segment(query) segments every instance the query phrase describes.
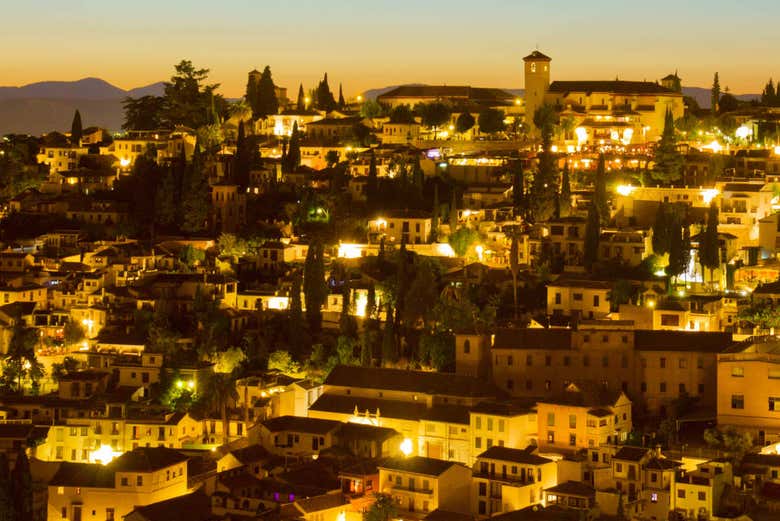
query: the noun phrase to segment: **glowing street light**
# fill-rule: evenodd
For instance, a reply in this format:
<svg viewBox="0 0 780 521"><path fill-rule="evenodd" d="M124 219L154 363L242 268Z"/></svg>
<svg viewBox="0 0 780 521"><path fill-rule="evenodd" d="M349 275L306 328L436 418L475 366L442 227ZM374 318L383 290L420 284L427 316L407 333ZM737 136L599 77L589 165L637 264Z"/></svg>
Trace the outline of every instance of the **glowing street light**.
<svg viewBox="0 0 780 521"><path fill-rule="evenodd" d="M630 185L618 185L616 188L617 193L622 196L627 197L631 195L631 194L635 189L636 188Z"/></svg>
<svg viewBox="0 0 780 521"><path fill-rule="evenodd" d="M400 451L407 457L411 455L413 451L413 447L412 440L408 438L405 438L400 445Z"/></svg>

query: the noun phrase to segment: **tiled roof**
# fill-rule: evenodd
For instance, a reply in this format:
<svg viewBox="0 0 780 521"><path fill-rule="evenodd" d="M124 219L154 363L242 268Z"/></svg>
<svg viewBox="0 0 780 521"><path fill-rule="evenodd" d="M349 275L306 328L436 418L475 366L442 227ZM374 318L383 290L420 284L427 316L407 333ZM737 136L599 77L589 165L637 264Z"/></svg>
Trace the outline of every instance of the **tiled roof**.
<svg viewBox="0 0 780 521"><path fill-rule="evenodd" d="M558 494L588 497L595 496L595 491L591 486L575 481L567 481L545 490L546 492L550 492Z"/></svg>
<svg viewBox="0 0 780 521"><path fill-rule="evenodd" d="M553 59L537 50L534 50L533 52L523 58L524 61L545 61L549 62Z"/></svg>
<svg viewBox="0 0 780 521"><path fill-rule="evenodd" d="M498 329L495 334L493 346L496 349L533 349L566 350L571 349L571 329L543 329L535 328L513 329Z"/></svg>
<svg viewBox="0 0 780 521"><path fill-rule="evenodd" d="M296 501L299 508L306 514L330 509L337 508L348 503L342 494L326 494Z"/></svg>
<svg viewBox="0 0 780 521"><path fill-rule="evenodd" d="M139 447L118 457L109 466L114 470L120 472L151 472L183 462L187 461L188 457L176 450L164 447Z"/></svg>
<svg viewBox="0 0 780 521"><path fill-rule="evenodd" d="M339 365L334 368L325 380L325 385L388 390L426 394L471 397L485 397L492 396L495 391L494 387L477 378L449 373L431 372L384 368L370 368Z"/></svg>
<svg viewBox="0 0 780 521"><path fill-rule="evenodd" d="M435 99L442 98L460 98L478 102L497 101L504 101L514 99L514 96L510 93L501 89L495 88L484 88L465 86L431 85L404 85L395 88L385 93L378 96L378 100L393 98L431 98Z"/></svg>
<svg viewBox="0 0 780 521"><path fill-rule="evenodd" d="M367 425L349 422L342 425L338 435L340 439L351 440L370 440L383 441L400 434L398 432L390 428Z"/></svg>
<svg viewBox="0 0 780 521"><path fill-rule="evenodd" d="M613 457L613 459L625 460L630 461L639 461L643 458L648 454L648 449L643 448L639 447L623 446L616 453Z"/></svg>
<svg viewBox="0 0 780 521"><path fill-rule="evenodd" d="M411 403L407 402L355 396L326 393L318 398L310 408L310 410L346 414L352 414L356 407L361 414L368 410L373 415L378 409L383 417L399 419L419 420L425 412L427 406L423 403Z"/></svg>
<svg viewBox="0 0 780 521"><path fill-rule="evenodd" d="M200 491L144 506L138 506L132 512L139 514L147 521L206 521L218 518L211 513L211 501L209 497Z"/></svg>
<svg viewBox="0 0 780 521"><path fill-rule="evenodd" d="M115 472L113 468L98 464L80 463L62 462L59 468L49 483L50 486L62 486L92 488L113 488L115 484L114 480Z"/></svg>
<svg viewBox="0 0 780 521"><path fill-rule="evenodd" d="M384 469L433 476L438 476L442 474L457 463L443 460L418 456L404 458L390 458L379 464L378 467Z"/></svg>
<svg viewBox="0 0 780 521"><path fill-rule="evenodd" d="M499 460L508 461L523 464L536 465L540 465L553 462L553 460L539 456L530 452L528 449L518 449L499 446L493 446L477 456L479 458Z"/></svg>
<svg viewBox="0 0 780 521"><path fill-rule="evenodd" d="M599 92L615 94L651 94L674 95L681 95L656 83L641 81L628 81L614 80L612 81L555 81L550 84L549 91L558 93L579 92L583 92L590 93Z"/></svg>
<svg viewBox="0 0 780 521"><path fill-rule="evenodd" d="M635 349L639 351L687 351L717 353L723 351L732 344L732 333L709 332L666 331L638 330L634 332Z"/></svg>
<svg viewBox="0 0 780 521"><path fill-rule="evenodd" d="M315 434L327 434L342 425L340 421L305 417L291 416L290 415L273 418L262 423L263 426L271 432L280 432L284 431L314 433Z"/></svg>

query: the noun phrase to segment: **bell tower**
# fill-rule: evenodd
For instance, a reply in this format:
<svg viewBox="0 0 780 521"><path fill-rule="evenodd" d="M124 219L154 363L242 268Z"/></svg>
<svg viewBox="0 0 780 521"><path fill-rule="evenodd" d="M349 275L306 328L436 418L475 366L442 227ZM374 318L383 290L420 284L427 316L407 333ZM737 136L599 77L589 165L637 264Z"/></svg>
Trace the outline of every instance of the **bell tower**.
<svg viewBox="0 0 780 521"><path fill-rule="evenodd" d="M524 63L525 115L525 120L532 132L536 131L533 121L535 111L544 104L545 95L548 91L550 83L550 64L553 59L536 50L530 54L523 58Z"/></svg>

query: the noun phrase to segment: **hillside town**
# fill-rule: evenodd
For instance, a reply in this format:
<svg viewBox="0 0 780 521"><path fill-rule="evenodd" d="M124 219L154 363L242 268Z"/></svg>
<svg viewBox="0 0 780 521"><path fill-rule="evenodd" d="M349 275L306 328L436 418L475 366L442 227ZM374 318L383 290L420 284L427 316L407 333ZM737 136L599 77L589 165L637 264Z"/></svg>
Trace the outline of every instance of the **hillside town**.
<svg viewBox="0 0 780 521"><path fill-rule="evenodd" d="M555 80L554 58L537 49L517 61L516 82L526 85L522 95L492 86L411 84L356 94L324 73L316 85L276 85L270 66L248 72L244 97L228 100L209 79L209 70L182 59L159 94L125 99L123 129L103 129L74 113L70 132L5 135L0 142L0 519L15 521L389 521L593 521L780 520L780 330L780 125L780 86L769 80L760 99L740 101L714 75L709 108L684 95L677 71L653 80Z"/></svg>

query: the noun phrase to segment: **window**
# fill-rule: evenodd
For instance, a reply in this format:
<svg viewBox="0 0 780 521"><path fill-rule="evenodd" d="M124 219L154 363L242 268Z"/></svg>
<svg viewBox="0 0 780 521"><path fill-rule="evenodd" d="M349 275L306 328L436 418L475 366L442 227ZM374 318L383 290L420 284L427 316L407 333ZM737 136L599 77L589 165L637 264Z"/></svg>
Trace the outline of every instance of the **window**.
<svg viewBox="0 0 780 521"><path fill-rule="evenodd" d="M704 365L704 362L702 358L700 357L698 358L697 359L697 369L703 369Z"/></svg>
<svg viewBox="0 0 780 521"><path fill-rule="evenodd" d="M659 365L661 369L666 368L666 359L665 357L661 357L659 361Z"/></svg>
<svg viewBox="0 0 780 521"><path fill-rule="evenodd" d="M678 390L679 394L683 394L686 393L686 388L684 383L680 383L678 386Z"/></svg>
<svg viewBox="0 0 780 521"><path fill-rule="evenodd" d="M482 438L480 437L476 437L475 440L475 448L477 449L481 449L482 445Z"/></svg>
<svg viewBox="0 0 780 521"><path fill-rule="evenodd" d="M582 301L583 299L583 294L581 293L574 293L573 296L573 300L576 301Z"/></svg>
<svg viewBox="0 0 780 521"><path fill-rule="evenodd" d="M577 418L576 415L572 414L570 414L569 417L569 428L574 429L576 428L576 423Z"/></svg>
<svg viewBox="0 0 780 521"><path fill-rule="evenodd" d="M555 443L555 433L552 431L548 431L547 435L547 439L548 443L553 444Z"/></svg>
<svg viewBox="0 0 780 521"><path fill-rule="evenodd" d="M489 417L487 419L487 431L492 432L493 430L493 418Z"/></svg>
<svg viewBox="0 0 780 521"><path fill-rule="evenodd" d="M551 356L549 355L545 355L545 366L551 366Z"/></svg>
<svg viewBox="0 0 780 521"><path fill-rule="evenodd" d="M656 483L658 479L658 477L657 473L654 472L650 474L650 480L652 483Z"/></svg>
<svg viewBox="0 0 780 521"><path fill-rule="evenodd" d="M594 295L593 298L593 305L594 307L598 307L600 305L599 300L599 295Z"/></svg>
<svg viewBox="0 0 780 521"><path fill-rule="evenodd" d="M769 397L768 399L769 411L780 412L780 397Z"/></svg>
<svg viewBox="0 0 780 521"><path fill-rule="evenodd" d="M498 422L498 432L503 433L505 428L505 420L503 419L499 419Z"/></svg>
<svg viewBox="0 0 780 521"><path fill-rule="evenodd" d="M533 364L533 359L532 355L527 355L526 360L526 365L528 366L532 366Z"/></svg>
<svg viewBox="0 0 780 521"><path fill-rule="evenodd" d="M482 428L482 420L481 416L475 416L475 426L477 430L481 430Z"/></svg>
<svg viewBox="0 0 780 521"><path fill-rule="evenodd" d="M569 445L572 446L576 446L576 434L570 434L569 437Z"/></svg>
<svg viewBox="0 0 780 521"><path fill-rule="evenodd" d="M666 382L661 382L659 386L659 390L661 393L665 393L667 389L667 385Z"/></svg>
<svg viewBox="0 0 780 521"><path fill-rule="evenodd" d="M731 408L734 409L744 409L744 395L740 394L735 394L731 396Z"/></svg>
<svg viewBox="0 0 780 521"><path fill-rule="evenodd" d="M615 471L619 473L622 472L622 464L620 463L616 463L615 466Z"/></svg>
<svg viewBox="0 0 780 521"><path fill-rule="evenodd" d="M508 366L512 366L513 364L513 357L514 356L511 355L507 356L507 364Z"/></svg>
<svg viewBox="0 0 780 521"><path fill-rule="evenodd" d="M138 475L136 481L137 486L142 486L143 484L143 477L142 475Z"/></svg>
<svg viewBox="0 0 780 521"><path fill-rule="evenodd" d="M465 340L463 346L463 350L464 354L469 354L470 352L470 342L469 340Z"/></svg>
<svg viewBox="0 0 780 521"><path fill-rule="evenodd" d="M126 477L122 477L121 480L121 486L128 486L128 478Z"/></svg>
<svg viewBox="0 0 780 521"><path fill-rule="evenodd" d="M115 512L114 508L106 508L106 521L114 521L115 517Z"/></svg>
<svg viewBox="0 0 780 521"><path fill-rule="evenodd" d="M678 489L677 496L677 497L681 499L685 499L686 495L686 494L684 489Z"/></svg>
<svg viewBox="0 0 780 521"><path fill-rule="evenodd" d="M555 414L553 413L548 413L547 416L547 426L554 426L555 424Z"/></svg>
<svg viewBox="0 0 780 521"><path fill-rule="evenodd" d="M652 503L657 503L658 501L658 494L654 492L650 494L650 499Z"/></svg>
<svg viewBox="0 0 780 521"><path fill-rule="evenodd" d="M555 293L555 303L556 305L560 305L561 303L561 293Z"/></svg>
<svg viewBox="0 0 780 521"><path fill-rule="evenodd" d="M484 482L480 482L478 485L479 490L478 491L478 495L483 497L486 496L487 492L487 484Z"/></svg>
<svg viewBox="0 0 780 521"><path fill-rule="evenodd" d="M486 503L487 502L480 500L478 504L478 511L480 515L486 515ZM531 64L534 65L536 64Z"/></svg>
<svg viewBox="0 0 780 521"><path fill-rule="evenodd" d="M551 382L550 380L546 380L545 383L545 390L549 391L551 388Z"/></svg>
<svg viewBox="0 0 780 521"><path fill-rule="evenodd" d="M743 367L735 366L736 367L732 367L731 374L732 377L744 377L744 369Z"/></svg>

